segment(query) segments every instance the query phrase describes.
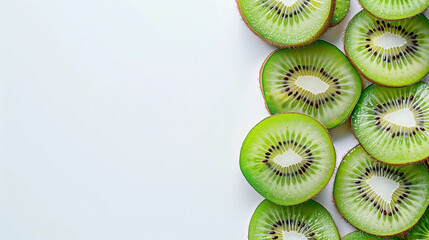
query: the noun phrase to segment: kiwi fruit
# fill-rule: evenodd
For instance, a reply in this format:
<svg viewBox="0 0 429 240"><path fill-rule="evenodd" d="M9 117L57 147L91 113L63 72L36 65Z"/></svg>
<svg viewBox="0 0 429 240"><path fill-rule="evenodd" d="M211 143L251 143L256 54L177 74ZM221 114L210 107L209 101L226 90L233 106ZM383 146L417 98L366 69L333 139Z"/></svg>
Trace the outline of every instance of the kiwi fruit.
<svg viewBox="0 0 429 240"><path fill-rule="evenodd" d="M375 160L368 155L360 145L358 145L348 152L339 166L334 185L334 200L339 211L345 219L357 228L367 233L379 236L391 236L406 231L415 225L424 213L429 203L429 174L422 164L419 163L411 165L398 166L388 165Z"/></svg>
<svg viewBox="0 0 429 240"><path fill-rule="evenodd" d="M236 0L241 15L247 26L262 39L272 44L282 47L298 46L307 44L315 40L325 32L331 22L335 6L335 0Z"/></svg>
<svg viewBox="0 0 429 240"><path fill-rule="evenodd" d="M306 201L314 196L322 190L332 176L335 165L335 152L332 141L326 129L316 120L308 116L297 113L286 113L272 116L265 119L256 125L249 133L243 143L240 155L240 166L243 174L252 187L267 199L277 204L284 205L294 205Z"/></svg>
<svg viewBox="0 0 429 240"><path fill-rule="evenodd" d="M395 236L400 240L407 240L407 232L402 233L398 234Z"/></svg>
<svg viewBox="0 0 429 240"><path fill-rule="evenodd" d="M364 90L351 118L352 129L356 137L365 150L373 157L380 161L390 164L398 165L407 164L423 160L429 156L429 85L423 81L410 86L401 88L390 88L384 87L374 84L368 87Z"/></svg>
<svg viewBox="0 0 429 240"><path fill-rule="evenodd" d="M330 214L323 206L312 200L298 205L290 206L280 206L266 200L264 200L256 209L252 217L249 228L249 240L275 239L282 240L340 240L337 228Z"/></svg>
<svg viewBox="0 0 429 240"><path fill-rule="evenodd" d="M372 235L359 231L355 231L343 237L342 240L401 240L397 237L380 237Z"/></svg>
<svg viewBox="0 0 429 240"><path fill-rule="evenodd" d="M336 0L335 8L333 16L331 23L331 27L336 25L340 23L345 17L349 10L350 2L350 0Z"/></svg>
<svg viewBox="0 0 429 240"><path fill-rule="evenodd" d="M319 40L311 44L303 47L290 49L280 49L272 53L265 61L261 69L260 76L261 89L265 100L268 111L272 114L284 112L299 112L313 117L319 120L329 129L334 127L340 124L348 118L359 98L361 90L360 76L341 51L331 44L321 40Z"/></svg>
<svg viewBox="0 0 429 240"><path fill-rule="evenodd" d="M390 20L398 20L412 17L418 14L423 12L425 9L429 7L429 0L403 0L399 1L395 0L359 0L362 7L374 16L381 19Z"/></svg>
<svg viewBox="0 0 429 240"><path fill-rule="evenodd" d="M373 84L372 82L368 80L363 76L360 74L361 81L362 85L362 90L366 89L366 88L372 84Z"/></svg>
<svg viewBox="0 0 429 240"><path fill-rule="evenodd" d="M365 11L361 11L353 17L346 29L345 38L345 51L350 60L365 77L369 80L380 85L395 87L399 87L412 84L422 79L429 71L429 21L423 14L409 19L396 21L386 21L377 19Z"/></svg>
<svg viewBox="0 0 429 240"><path fill-rule="evenodd" d="M422 161L422 163L428 170L429 172L429 160L424 160L426 161Z"/></svg>
<svg viewBox="0 0 429 240"><path fill-rule="evenodd" d="M408 240L428 240L429 238L429 209L428 209L423 216L419 221L417 225L412 228L408 233L407 238L408 236Z"/></svg>

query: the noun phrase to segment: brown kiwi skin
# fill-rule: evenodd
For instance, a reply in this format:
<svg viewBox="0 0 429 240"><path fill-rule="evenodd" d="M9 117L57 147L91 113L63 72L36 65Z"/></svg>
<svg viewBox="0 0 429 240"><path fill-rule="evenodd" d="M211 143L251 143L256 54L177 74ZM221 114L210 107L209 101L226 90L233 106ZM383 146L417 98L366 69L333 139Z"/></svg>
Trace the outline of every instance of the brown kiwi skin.
<svg viewBox="0 0 429 240"><path fill-rule="evenodd" d="M398 234L407 233L409 229L411 229L413 226L410 228L402 232L392 235L378 235L371 233L369 233L363 230L358 228L348 221L341 212L338 207L334 197L334 187L332 190L332 200L338 213L339 213L343 220L344 220L351 225L357 229L368 234L374 235L380 237L386 237L386 240L388 237L395 236ZM347 155L352 149L361 144L357 144L357 145L351 148L345 155ZM334 185L335 187L336 176L337 178L337 172L335 172ZM343 160L345 156L344 156L341 161ZM337 170L338 172L338 169Z"/></svg>
<svg viewBox="0 0 429 240"><path fill-rule="evenodd" d="M343 46L345 54L349 61L354 67L358 72L360 74L369 81L373 83L384 87L393 88L398 88L405 87L413 85L418 82L424 79L428 74L427 74L421 79L420 80L410 84L397 86L391 86L376 82L362 72L352 60L349 56L347 51L346 49L345 42L344 40ZM344 38L342 39L345 39L346 31L344 31ZM398 20L390 20L393 21L400 21ZM381 20L386 21L385 19L381 19ZM351 22L347 23L350 24L350 23ZM347 25L347 27L346 30L348 27ZM362 91L364 90L363 88ZM389 21L388 19L387 21Z"/></svg>
<svg viewBox="0 0 429 240"><path fill-rule="evenodd" d="M297 114L306 116L311 118L315 120L320 124L322 125L326 132L327 132L332 143L333 145L333 140L331 135L328 129L317 119L307 115L301 113L295 112L285 112L283 113L279 113L272 115L269 116L258 122L252 129L261 122L268 118L272 117L272 116L284 114L289 113ZM332 175L329 179L327 184L317 193L312 197L308 199L303 202L296 204L290 205L286 205L288 206L292 206L301 204L307 201L312 199L324 189L325 189L329 182L332 178L334 174L332 174ZM332 172L335 172L336 168L336 159L337 155L336 150L334 145L335 164L334 171ZM256 189L254 190L263 197ZM285 205L278 205L281 206L287 206ZM240 153L242 150L243 149L240 149ZM243 171L242 174L244 175ZM239 167L241 170L240 166ZM338 232L338 227L337 230Z"/></svg>
<svg viewBox="0 0 429 240"><path fill-rule="evenodd" d="M307 41L302 43L296 44L281 44L265 38L263 37L254 30L250 25L247 20L244 16L243 12L240 6L240 0L236 0L237 6L240 13L242 19L249 29L260 38L269 44L277 46L281 48L285 48L296 47L300 46L307 45L313 42L323 35L330 26L330 23L332 20L335 8L336 0L331 0L331 7L329 15L322 28L311 38Z"/></svg>
<svg viewBox="0 0 429 240"><path fill-rule="evenodd" d="M271 56L276 52L282 49L283 48L279 48L270 53L266 59L264 61L260 69L259 74L259 83L261 92L264 100L264 104L266 109L271 116L272 114L268 107L263 88L262 83L262 76L263 70L265 67L266 63ZM329 129L332 129L338 126L351 119L351 116L357 104L356 104L351 112L349 117L344 120L344 121L339 123L331 128ZM316 120L320 123L327 129L326 126L317 119ZM351 126L351 121L349 121L350 123L350 128ZM280 114L282 113L278 113L276 114ZM312 118L316 119L313 117L312 117ZM362 90L363 92L363 87ZM307 114L302 114L305 115ZM332 141L332 138L331 139Z"/></svg>
<svg viewBox="0 0 429 240"><path fill-rule="evenodd" d="M427 8L422 11L421 12L417 14L406 18L396 19L390 20L392 19L384 19L376 16L367 10L360 2L361 1L358 1L360 6L367 12L376 18L381 20L388 21L398 21L408 19L414 17L423 13L427 10Z"/></svg>

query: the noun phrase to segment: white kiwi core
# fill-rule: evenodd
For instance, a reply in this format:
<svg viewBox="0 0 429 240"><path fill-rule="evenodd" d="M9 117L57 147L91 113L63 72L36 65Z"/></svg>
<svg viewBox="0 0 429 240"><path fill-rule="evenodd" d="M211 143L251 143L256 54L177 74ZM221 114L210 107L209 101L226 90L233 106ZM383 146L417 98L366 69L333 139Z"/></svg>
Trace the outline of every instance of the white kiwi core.
<svg viewBox="0 0 429 240"><path fill-rule="evenodd" d="M294 5L298 0L279 0L280 2L284 4L284 5L289 7L290 6Z"/></svg>
<svg viewBox="0 0 429 240"><path fill-rule="evenodd" d="M283 239L288 240L307 240L307 239L304 234L296 232L297 231L293 231L289 232L285 231L283 233Z"/></svg>
<svg viewBox="0 0 429 240"><path fill-rule="evenodd" d="M407 42L402 36L388 32L385 32L385 33L378 37L374 39L374 44L385 49L395 48L396 47L400 47L406 44Z"/></svg>
<svg viewBox="0 0 429 240"><path fill-rule="evenodd" d="M290 149L288 150L282 154L278 155L275 157L274 157L273 161L282 167L288 167L298 163L302 161L302 157L295 153L293 150Z"/></svg>
<svg viewBox="0 0 429 240"><path fill-rule="evenodd" d="M393 193L394 193L399 186L399 183L389 178L377 176L373 176L372 178L367 181L368 184L376 194L378 194L381 198L387 202L391 202Z"/></svg>
<svg viewBox="0 0 429 240"><path fill-rule="evenodd" d="M413 112L408 109L410 108L404 108L388 114L387 113L384 117L385 120L396 125L402 126L405 127L415 127L417 126Z"/></svg>
<svg viewBox="0 0 429 240"><path fill-rule="evenodd" d="M304 76L299 76L295 83L298 86L316 95L325 92L329 87L329 85L320 79L316 77L308 75Z"/></svg>

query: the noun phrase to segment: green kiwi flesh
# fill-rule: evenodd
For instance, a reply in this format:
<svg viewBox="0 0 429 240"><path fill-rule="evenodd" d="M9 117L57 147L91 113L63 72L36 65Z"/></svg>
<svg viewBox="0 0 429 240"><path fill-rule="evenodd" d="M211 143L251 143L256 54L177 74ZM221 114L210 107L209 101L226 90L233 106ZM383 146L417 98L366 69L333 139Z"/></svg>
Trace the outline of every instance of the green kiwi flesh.
<svg viewBox="0 0 429 240"><path fill-rule="evenodd" d="M319 120L329 129L334 127L340 124L348 118L359 98L361 90L361 81L358 73L342 52L331 44L321 40L319 40L311 44L303 47L290 49L280 49L272 53L266 60L261 69L260 79L262 92L268 109L271 114L286 112L299 112L313 117Z"/></svg>
<svg viewBox="0 0 429 240"><path fill-rule="evenodd" d="M409 18L418 14L422 12L429 7L429 1L425 0L404 0L400 1L394 0L359 0L359 1L363 8L364 8L373 15L380 19L393 20L397 20L402 19Z"/></svg>
<svg viewBox="0 0 429 240"><path fill-rule="evenodd" d="M345 17L349 10L350 0L337 0L335 6L334 14L331 22L331 26L333 26L339 24Z"/></svg>
<svg viewBox="0 0 429 240"><path fill-rule="evenodd" d="M360 99L351 117L352 128L356 137L367 152L375 158L385 163L398 165L411 163L423 160L429 156L429 85L423 81L410 86L401 88L387 88L375 84L371 85L364 90Z"/></svg>
<svg viewBox="0 0 429 240"><path fill-rule="evenodd" d="M397 166L388 165L374 160L368 155L360 145L354 148L345 156L338 169L334 184L334 198L337 208L345 219L357 228L370 234L381 236L391 236L405 231L409 229L417 223L419 218L423 215L429 203L429 174L422 164L418 163L413 165Z"/></svg>
<svg viewBox="0 0 429 240"><path fill-rule="evenodd" d="M335 5L335 1L331 0L237 0L238 6L241 14L248 27L264 40L272 44L283 47L290 46L296 46L310 43L319 37L328 27L332 19L333 12Z"/></svg>
<svg viewBox="0 0 429 240"><path fill-rule="evenodd" d="M429 209L428 209L420 220L417 225L412 228L408 233L407 238L408 236L408 240L425 240L429 239Z"/></svg>
<svg viewBox="0 0 429 240"><path fill-rule="evenodd" d="M384 237L380 237L372 235L360 231L356 231L349 234L342 238L342 240L401 240L397 237L390 237L388 238Z"/></svg>
<svg viewBox="0 0 429 240"><path fill-rule="evenodd" d="M340 240L338 232L332 217L326 209L315 201L311 200L301 204L292 206L280 206L270 202L271 201L264 200L256 209L252 217L249 228L249 240L275 239L282 240L299 240L303 239L318 240Z"/></svg>
<svg viewBox="0 0 429 240"><path fill-rule="evenodd" d="M361 81L362 85L362 90L366 89L366 88L372 84L373 84L372 82L368 80L363 76L360 74Z"/></svg>
<svg viewBox="0 0 429 240"><path fill-rule="evenodd" d="M404 233L397 234L396 237L400 240L407 240L407 232L402 232Z"/></svg>
<svg viewBox="0 0 429 240"><path fill-rule="evenodd" d="M295 113L287 113L283 114L278 114L265 119L256 125L249 133L243 143L240 155L240 167L245 177L252 187L268 200L280 205L294 205L306 201L314 196L322 190L332 176L335 165L335 151L330 137L324 126L314 119L306 115Z"/></svg>
<svg viewBox="0 0 429 240"><path fill-rule="evenodd" d="M428 170L429 172L429 160L424 160L426 161L422 161L422 163Z"/></svg>
<svg viewBox="0 0 429 240"><path fill-rule="evenodd" d="M365 11L361 11L353 17L346 30L345 37L345 49L348 56L351 61L366 78L380 85L396 87L404 86L412 84L422 79L429 71L429 21L423 14L409 19L397 21L385 21L377 19Z"/></svg>

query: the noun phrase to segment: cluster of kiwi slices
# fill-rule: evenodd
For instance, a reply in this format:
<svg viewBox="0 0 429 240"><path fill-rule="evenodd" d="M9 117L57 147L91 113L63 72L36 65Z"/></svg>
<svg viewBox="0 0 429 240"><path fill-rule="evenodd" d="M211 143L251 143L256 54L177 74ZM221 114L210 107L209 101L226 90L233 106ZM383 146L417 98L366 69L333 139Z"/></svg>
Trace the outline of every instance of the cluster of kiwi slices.
<svg viewBox="0 0 429 240"><path fill-rule="evenodd" d="M346 154L336 170L333 193L333 200L340 214L358 230L343 237L344 240L406 240L429 239L429 85L422 80L429 72L429 20L421 13L429 7L429 0L359 0L364 9L355 15L349 23L345 32L344 45L345 54L332 44L318 39L329 27L339 23L348 12L349 0L236 0L241 16L248 27L261 38L269 43L281 47L267 57L260 70L260 85L267 109L272 116L261 121L247 135L242 146L240 156L240 169L251 186L266 199L257 208L250 222L249 231L249 240L277 239L282 240L341 240L336 226L330 214L323 206L312 199L325 187L334 174L336 167L336 153L329 130L350 119L351 128L359 144Z"/></svg>

